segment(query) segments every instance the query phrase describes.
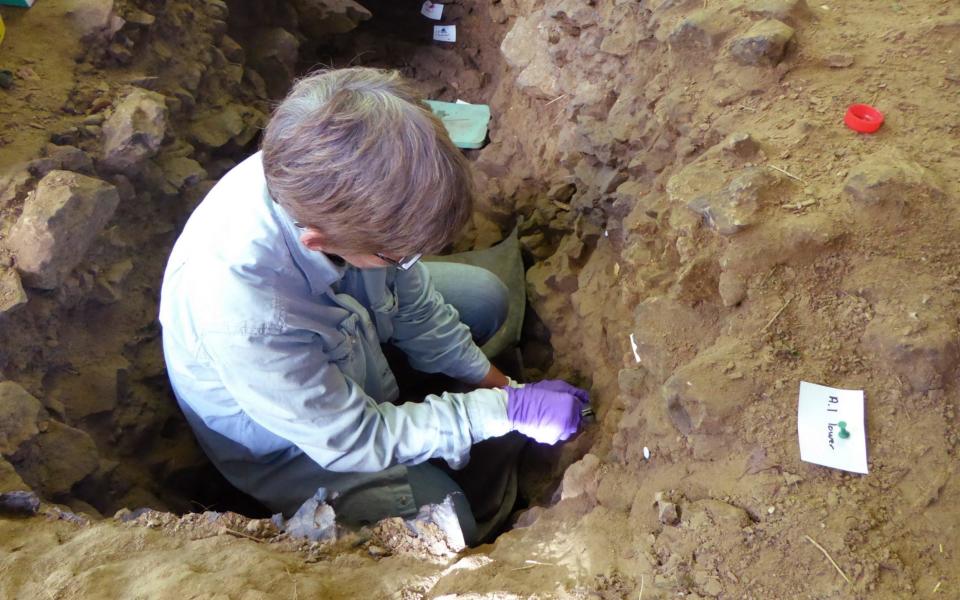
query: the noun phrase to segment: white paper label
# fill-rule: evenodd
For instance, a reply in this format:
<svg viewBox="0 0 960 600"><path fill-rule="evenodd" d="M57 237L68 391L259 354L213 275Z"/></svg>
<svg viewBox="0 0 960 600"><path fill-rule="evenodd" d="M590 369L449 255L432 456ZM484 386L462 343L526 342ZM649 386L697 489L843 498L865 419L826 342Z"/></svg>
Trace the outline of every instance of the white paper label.
<svg viewBox="0 0 960 600"><path fill-rule="evenodd" d="M435 20L440 20L444 6L443 4L436 4L428 0L422 5L421 14L426 17Z"/></svg>
<svg viewBox="0 0 960 600"><path fill-rule="evenodd" d="M434 30L433 39L437 41L450 42L456 42L456 26L449 25L447 26L434 26Z"/></svg>
<svg viewBox="0 0 960 600"><path fill-rule="evenodd" d="M801 460L829 467L864 474L868 473L864 419L864 395L862 390L843 390L801 381L798 414L798 429Z"/></svg>

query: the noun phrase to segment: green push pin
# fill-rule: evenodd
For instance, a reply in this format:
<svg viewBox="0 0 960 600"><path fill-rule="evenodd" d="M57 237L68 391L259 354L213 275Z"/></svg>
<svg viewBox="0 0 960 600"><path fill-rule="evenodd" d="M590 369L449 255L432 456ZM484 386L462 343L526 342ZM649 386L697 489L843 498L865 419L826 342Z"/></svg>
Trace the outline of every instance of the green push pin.
<svg viewBox="0 0 960 600"><path fill-rule="evenodd" d="M846 429L846 423L847 422L843 421L838 422L839 430L838 436L842 439L846 439L850 437L850 433Z"/></svg>

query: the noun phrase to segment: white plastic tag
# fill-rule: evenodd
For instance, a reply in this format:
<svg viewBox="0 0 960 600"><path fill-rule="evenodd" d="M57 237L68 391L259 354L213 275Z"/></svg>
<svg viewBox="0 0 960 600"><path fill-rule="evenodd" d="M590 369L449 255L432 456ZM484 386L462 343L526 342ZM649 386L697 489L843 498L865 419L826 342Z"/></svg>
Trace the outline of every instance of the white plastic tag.
<svg viewBox="0 0 960 600"><path fill-rule="evenodd" d="M456 26L452 25L448 25L446 26L434 26L433 39L437 41L450 42L456 42Z"/></svg>
<svg viewBox="0 0 960 600"><path fill-rule="evenodd" d="M443 4L436 4L428 0L422 5L421 14L426 17L435 20L441 19L442 13L444 8Z"/></svg>

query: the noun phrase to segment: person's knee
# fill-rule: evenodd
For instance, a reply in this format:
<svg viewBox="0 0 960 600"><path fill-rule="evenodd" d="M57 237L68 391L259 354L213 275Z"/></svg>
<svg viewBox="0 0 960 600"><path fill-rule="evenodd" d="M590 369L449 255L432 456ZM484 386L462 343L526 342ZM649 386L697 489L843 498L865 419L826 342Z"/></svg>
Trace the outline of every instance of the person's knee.
<svg viewBox="0 0 960 600"><path fill-rule="evenodd" d="M506 286L493 272L478 266L457 263L429 262L427 266L435 287L445 300L459 312L462 321L469 326L472 335L481 345L493 337L507 319L509 307L509 292Z"/></svg>
<svg viewBox="0 0 960 600"><path fill-rule="evenodd" d="M509 291L506 286L496 275L489 271L481 269L481 275L477 284L477 291L487 309L484 314L485 318L477 324L478 330L473 332L478 341L478 344L482 345L493 337L507 320L509 309Z"/></svg>

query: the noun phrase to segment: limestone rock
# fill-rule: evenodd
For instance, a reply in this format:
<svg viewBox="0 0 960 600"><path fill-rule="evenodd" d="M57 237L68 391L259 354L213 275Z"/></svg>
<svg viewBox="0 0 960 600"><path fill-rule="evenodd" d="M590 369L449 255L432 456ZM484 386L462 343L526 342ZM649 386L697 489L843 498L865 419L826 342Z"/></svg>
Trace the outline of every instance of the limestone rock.
<svg viewBox="0 0 960 600"><path fill-rule="evenodd" d="M9 455L16 451L20 444L36 435L38 431L37 422L42 406L40 402L15 382L5 381L0 383L0 455Z"/></svg>
<svg viewBox="0 0 960 600"><path fill-rule="evenodd" d="M563 238L555 253L542 263L538 263L527 272L528 293L531 298L548 302L558 296L555 292L562 292L567 295L575 292L578 288L578 281L579 261L585 250L585 245L576 235L570 234Z"/></svg>
<svg viewBox="0 0 960 600"><path fill-rule="evenodd" d="M686 50L713 50L719 47L722 41L732 30L736 23L725 11L703 9L692 12L681 21L669 34L666 41L673 47Z"/></svg>
<svg viewBox="0 0 960 600"><path fill-rule="evenodd" d="M284 29L277 27L260 31L253 37L255 41L251 49L250 61L253 66L265 80L270 97L278 98L284 96L288 91L295 75L300 43L294 35Z"/></svg>
<svg viewBox="0 0 960 600"><path fill-rule="evenodd" d="M541 10L529 15L522 15L517 18L513 26L505 36L501 44L501 52L508 64L519 71L517 82L520 87L548 98L554 98L560 94L559 69L552 63L544 36L547 32L540 25L541 20L545 18Z"/></svg>
<svg viewBox="0 0 960 600"><path fill-rule="evenodd" d="M744 160L751 160L758 156L761 149L758 143L749 133L743 132L736 132L729 135L721 144L721 151L731 156Z"/></svg>
<svg viewBox="0 0 960 600"><path fill-rule="evenodd" d="M26 303L28 298L23 288L20 277L16 270L4 267L0 267L0 314L5 314Z"/></svg>
<svg viewBox="0 0 960 600"><path fill-rule="evenodd" d="M740 273L728 270L721 272L718 282L718 292L725 307L732 307L737 305L743 301L747 295L747 279Z"/></svg>
<svg viewBox="0 0 960 600"><path fill-rule="evenodd" d="M9 462L0 457L0 494L20 490L25 490L29 488L23 481Z"/></svg>
<svg viewBox="0 0 960 600"><path fill-rule="evenodd" d="M204 7L209 15L215 19L225 21L229 15L229 8L227 4L224 0L206 0L204 3Z"/></svg>
<svg viewBox="0 0 960 600"><path fill-rule="evenodd" d="M243 78L242 83L250 87L249 88L257 98L263 99L267 99L267 86L265 80L258 72L251 68L245 67L243 71Z"/></svg>
<svg viewBox="0 0 960 600"><path fill-rule="evenodd" d="M47 422L46 430L22 445L15 455L11 455L11 461L24 481L34 489L48 497L69 492L73 485L95 471L99 464L97 450L94 442L86 432L52 420Z"/></svg>
<svg viewBox="0 0 960 600"><path fill-rule="evenodd" d="M124 21L117 13L114 0L81 0L71 3L66 15L81 39L89 39L99 36L109 38L123 27Z"/></svg>
<svg viewBox="0 0 960 600"><path fill-rule="evenodd" d="M51 172L40 181L34 193L28 198L21 216L12 229L7 240L8 248L16 255L16 264L28 286L44 289L55 289L64 277L81 261L90 245L112 216L119 202L119 197L115 187L101 180L71 172L58 170Z"/></svg>
<svg viewBox="0 0 960 600"><path fill-rule="evenodd" d="M678 508L675 503L667 501L657 502L658 514L658 519L662 524L669 525L676 525L680 522L680 518Z"/></svg>
<svg viewBox="0 0 960 600"><path fill-rule="evenodd" d="M758 167L751 167L727 176L708 161L692 163L670 179L667 188L668 194L672 200L683 203L690 209L702 216L706 225L723 235L732 235L753 224L756 220L756 215L769 191L779 183L779 178L768 170Z"/></svg>
<svg viewBox="0 0 960 600"><path fill-rule="evenodd" d="M245 62L245 52L242 46L232 38L225 35L221 40L219 44L219 48L227 60L233 63L242 64Z"/></svg>
<svg viewBox="0 0 960 600"><path fill-rule="evenodd" d="M59 373L51 377L48 400L63 406L67 417L74 422L90 415L110 411L116 408L118 400L118 376L129 368L129 364L121 355L82 366L79 371L74 371Z"/></svg>
<svg viewBox="0 0 960 600"><path fill-rule="evenodd" d="M28 163L24 163L6 170L4 174L0 175L0 208L6 207L12 204L18 198L26 194L29 184L33 178Z"/></svg>
<svg viewBox="0 0 960 600"><path fill-rule="evenodd" d="M299 20L299 24L304 33L313 38L320 38L333 34L341 34L353 30L360 22L372 19L372 12L352 0L293 0L292 4L296 10Z"/></svg>
<svg viewBox="0 0 960 600"><path fill-rule="evenodd" d="M54 169L59 169L87 174L94 174L93 162L90 156L86 152L75 146L48 144L46 148L46 156L54 161Z"/></svg>
<svg viewBox="0 0 960 600"><path fill-rule="evenodd" d="M135 8L133 9L129 9L125 14L125 20L129 23L145 28L149 28L155 23L156 19L153 15L144 11Z"/></svg>
<svg viewBox="0 0 960 600"><path fill-rule="evenodd" d="M123 99L103 125L104 145L102 164L107 170L119 172L129 176L136 175L143 162L158 152L166 133L168 111L163 95L143 89L136 89Z"/></svg>
<svg viewBox="0 0 960 600"><path fill-rule="evenodd" d="M712 303L719 299L718 292L720 269L718 262L712 257L698 256L682 265L676 275L675 283L670 289L670 296L692 307L707 303Z"/></svg>
<svg viewBox="0 0 960 600"><path fill-rule="evenodd" d="M844 191L855 201L866 207L885 206L904 207L923 198L940 198L944 195L942 182L936 174L922 166L898 150L887 149L870 156L850 171L844 183Z"/></svg>
<svg viewBox="0 0 960 600"><path fill-rule="evenodd" d="M173 197L178 193L178 189L168 182L166 175L154 159L149 159L142 165L139 180L141 184L145 189L149 189L152 197L168 199Z"/></svg>
<svg viewBox="0 0 960 600"><path fill-rule="evenodd" d="M737 339L721 337L713 346L701 352L690 362L676 370L664 384L661 391L671 421L677 430L684 434L719 434L733 427L735 418L754 393L754 383L749 376L734 378L728 376L728 364L736 362L741 373L746 370L744 366L753 363L746 350Z"/></svg>
<svg viewBox="0 0 960 600"><path fill-rule="evenodd" d="M187 157L177 156L163 158L159 161L159 165L168 183L178 190L191 186L196 184L207 176L206 170L196 161Z"/></svg>
<svg viewBox="0 0 960 600"><path fill-rule="evenodd" d="M732 40L729 49L731 55L739 63L752 66L775 65L780 62L786 52L787 44L794 38L794 29L778 20L765 20L754 25L743 35Z"/></svg>
<svg viewBox="0 0 960 600"><path fill-rule="evenodd" d="M573 464L565 471L561 488L561 499L573 498L584 494L595 499L599 482L599 475L598 470L600 466L599 458L593 454L587 454L579 461Z"/></svg>
<svg viewBox="0 0 960 600"><path fill-rule="evenodd" d="M842 53L833 53L828 55L823 58L823 64L831 68L840 69L849 67L853 65L855 61L855 58L853 54L840 52Z"/></svg>
<svg viewBox="0 0 960 600"><path fill-rule="evenodd" d="M248 106L233 103L223 107L201 113L189 128L190 138L196 143L211 148L220 148L232 142L240 146L247 144L256 134L259 129L265 123L266 118L260 111Z"/></svg>
<svg viewBox="0 0 960 600"><path fill-rule="evenodd" d="M191 94L196 94L205 74L208 68L206 64L198 60L194 60L182 65L180 69L176 72L178 76L177 79L181 87Z"/></svg>

